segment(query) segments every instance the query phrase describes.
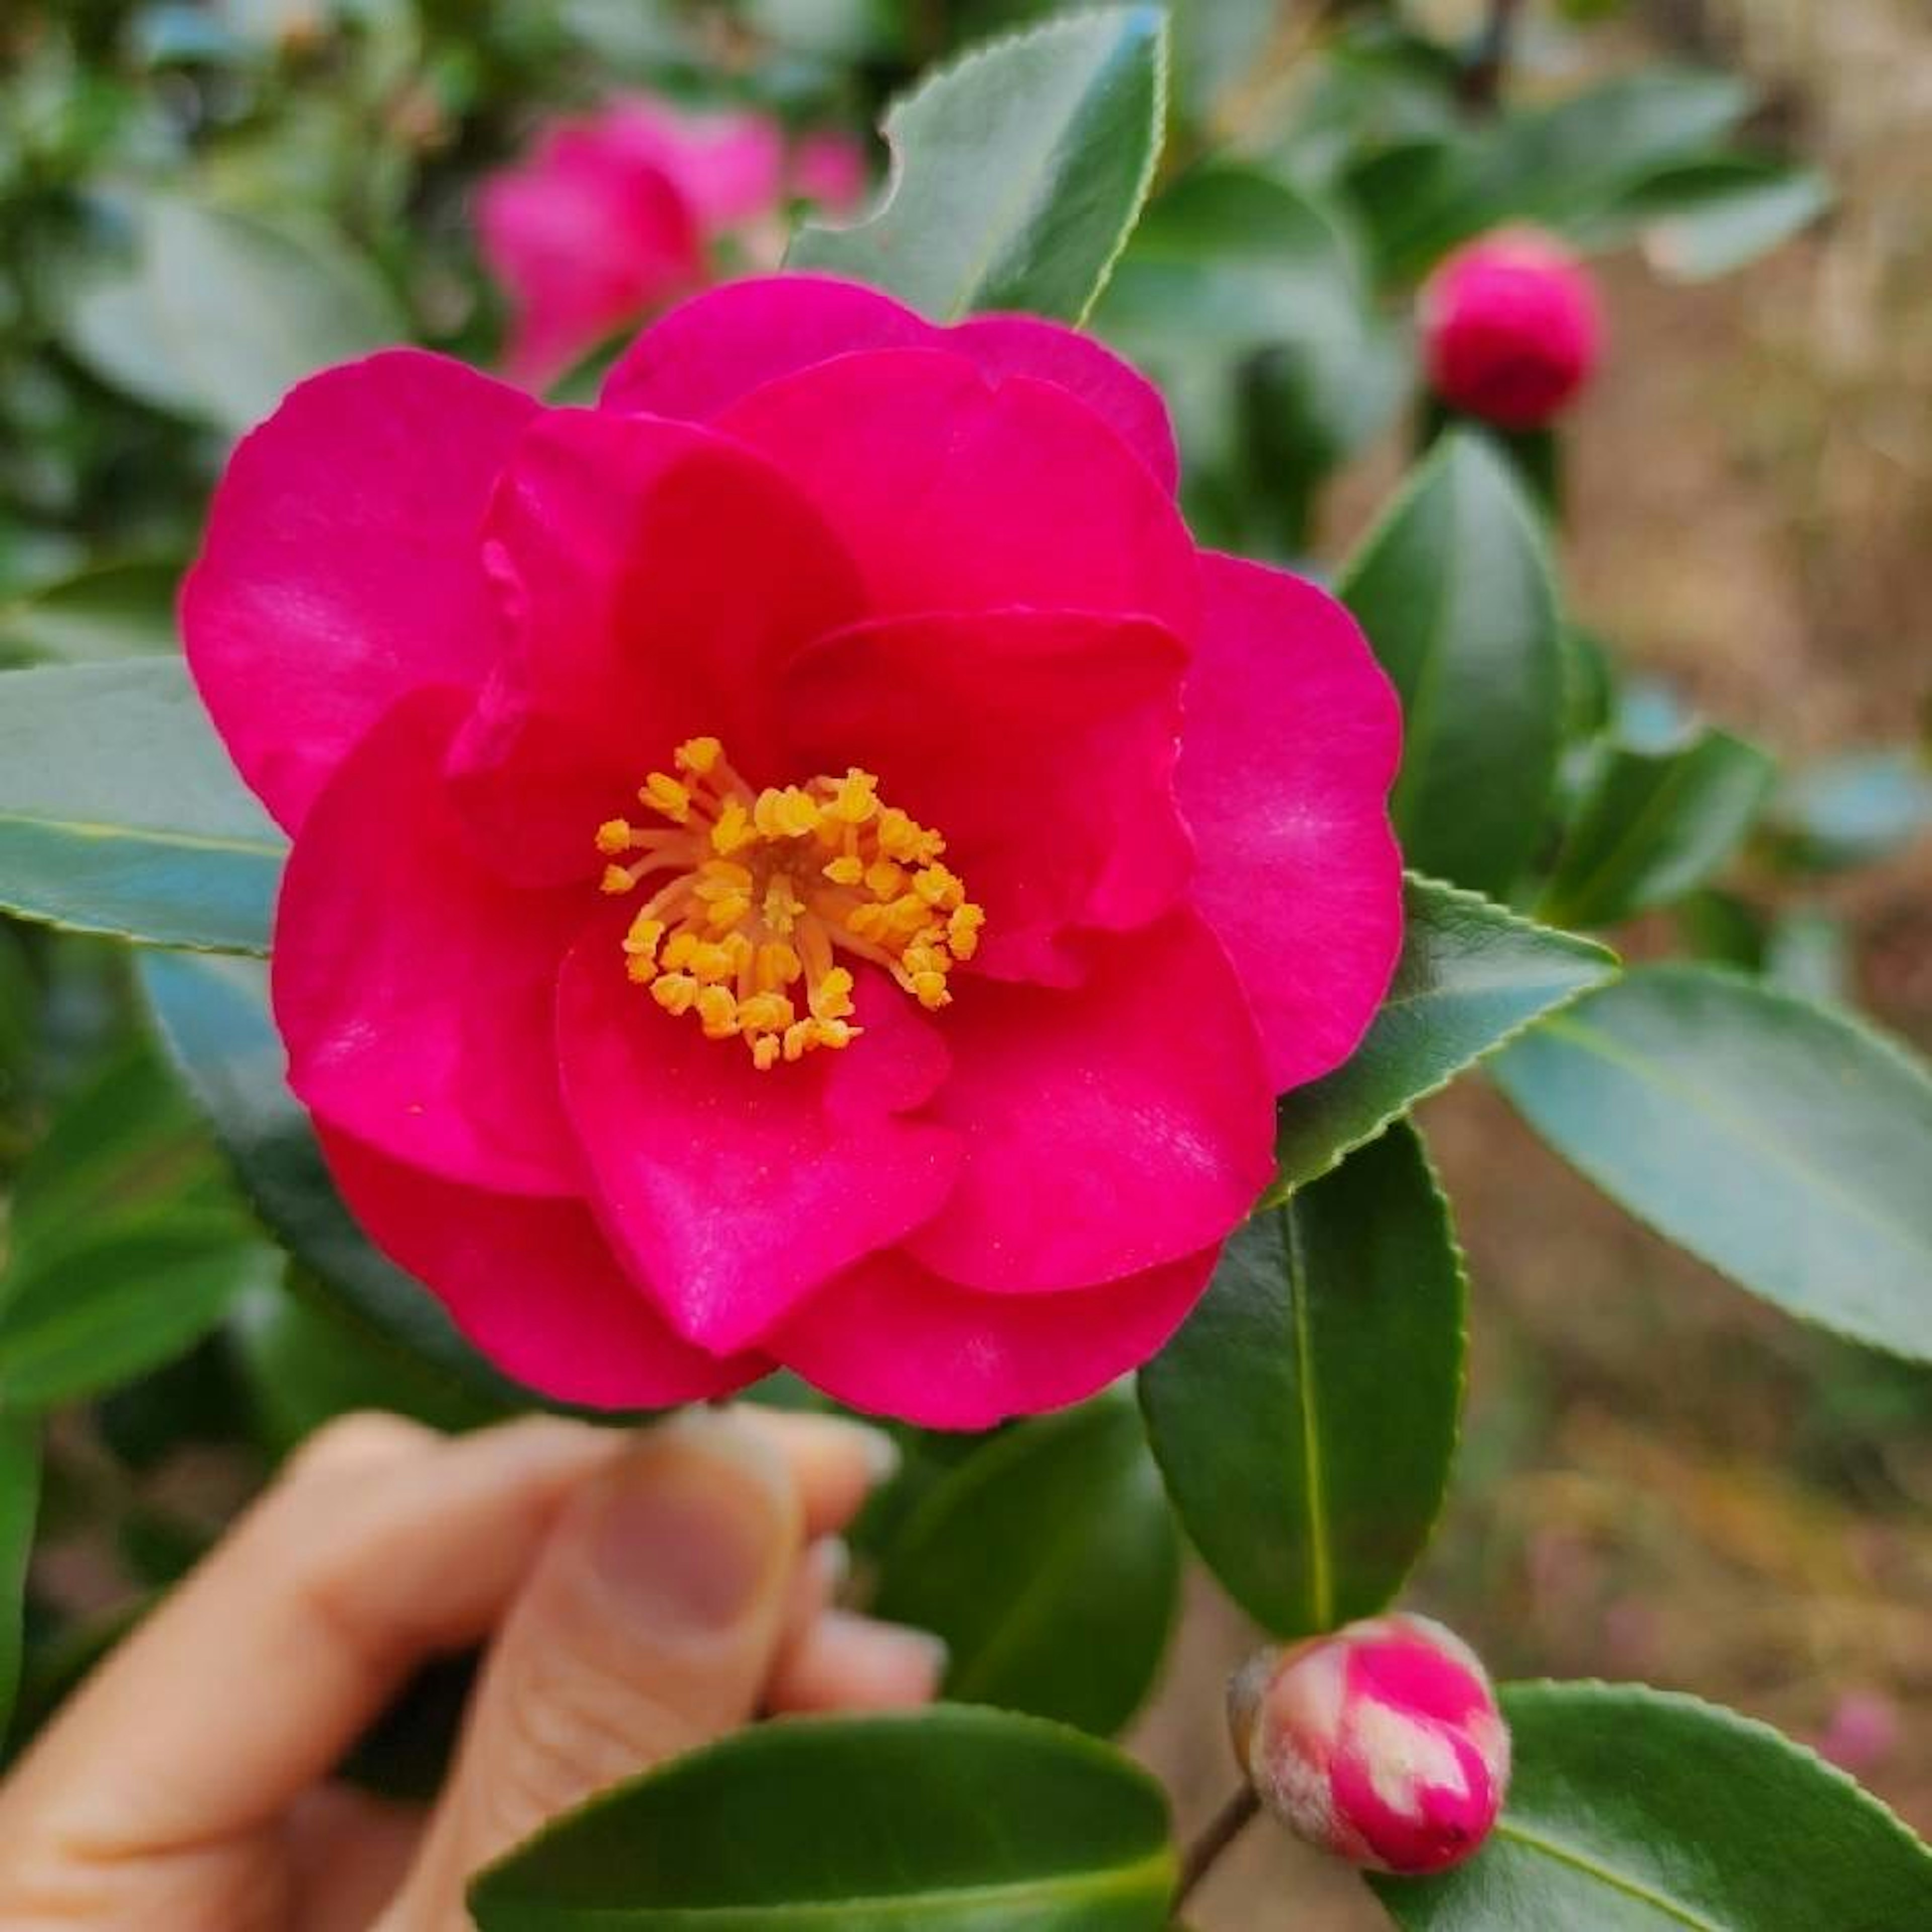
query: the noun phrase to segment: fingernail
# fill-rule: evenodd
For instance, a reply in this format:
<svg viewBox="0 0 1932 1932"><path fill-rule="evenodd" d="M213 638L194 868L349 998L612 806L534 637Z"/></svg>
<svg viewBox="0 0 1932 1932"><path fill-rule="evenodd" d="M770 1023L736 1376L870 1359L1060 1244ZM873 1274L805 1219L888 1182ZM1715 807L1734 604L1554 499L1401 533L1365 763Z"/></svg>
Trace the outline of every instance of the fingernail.
<svg viewBox="0 0 1932 1932"><path fill-rule="evenodd" d="M593 1563L601 1582L620 1599L626 1620L671 1637L713 1632L738 1623L759 1602L796 1544L796 1508L782 1468L762 1444L719 1418L684 1417L651 1431L610 1472L592 1541Z"/></svg>

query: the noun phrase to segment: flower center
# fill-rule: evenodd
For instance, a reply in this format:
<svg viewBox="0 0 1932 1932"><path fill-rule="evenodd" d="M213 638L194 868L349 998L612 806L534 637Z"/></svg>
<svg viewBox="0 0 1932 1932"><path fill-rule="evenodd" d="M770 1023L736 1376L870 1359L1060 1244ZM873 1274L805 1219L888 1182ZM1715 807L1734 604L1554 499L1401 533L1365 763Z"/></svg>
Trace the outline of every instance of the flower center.
<svg viewBox="0 0 1932 1932"><path fill-rule="evenodd" d="M665 825L639 827L615 818L599 826L595 842L608 860L601 885L606 894L628 895L656 875L668 874L638 910L622 943L628 976L672 1015L694 1014L709 1039L742 1039L760 1072L821 1046L842 1049L863 1030L852 1024L854 975L839 954L878 964L929 1011L950 1004L949 974L975 952L985 911L966 898L964 884L940 861L944 838L878 798L876 776L854 767L843 776L755 792L732 767L716 737L690 739L674 753L677 775L652 772L638 796Z"/></svg>

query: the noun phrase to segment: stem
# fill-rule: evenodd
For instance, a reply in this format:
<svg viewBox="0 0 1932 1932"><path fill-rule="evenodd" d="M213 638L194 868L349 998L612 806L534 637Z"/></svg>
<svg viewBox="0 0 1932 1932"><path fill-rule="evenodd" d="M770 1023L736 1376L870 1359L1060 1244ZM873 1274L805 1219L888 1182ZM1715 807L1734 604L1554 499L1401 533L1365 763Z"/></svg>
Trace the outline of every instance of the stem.
<svg viewBox="0 0 1932 1932"><path fill-rule="evenodd" d="M1516 31L1522 10L1522 0L1490 0L1488 20L1478 41L1476 55L1465 76L1462 89L1464 100L1472 107L1492 112L1497 105L1510 62Z"/></svg>
<svg viewBox="0 0 1932 1932"><path fill-rule="evenodd" d="M1229 1799L1186 1853L1172 1902L1172 1914L1176 1917L1217 1862L1259 1814L1260 1802L1251 1786L1245 1784Z"/></svg>

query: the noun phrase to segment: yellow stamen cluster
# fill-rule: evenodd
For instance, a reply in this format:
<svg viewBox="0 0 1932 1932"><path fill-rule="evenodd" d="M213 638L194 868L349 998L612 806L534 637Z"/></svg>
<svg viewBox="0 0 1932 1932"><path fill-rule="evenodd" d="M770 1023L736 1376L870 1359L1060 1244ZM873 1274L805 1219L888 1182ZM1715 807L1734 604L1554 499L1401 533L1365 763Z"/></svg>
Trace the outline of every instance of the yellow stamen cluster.
<svg viewBox="0 0 1932 1932"><path fill-rule="evenodd" d="M964 883L942 862L945 840L878 796L878 778L857 768L800 784L754 790L734 770L716 737L689 740L675 752L676 773L650 772L637 796L663 824L640 826L614 818L596 830L605 893L630 894L653 874L668 875L636 912L622 942L628 975L670 1014L694 1014L707 1038L742 1040L761 1072L820 1047L844 1048L862 1030L853 1024L854 975L838 953L879 965L929 1011L950 1004L951 970L976 951L985 911L967 898Z"/></svg>

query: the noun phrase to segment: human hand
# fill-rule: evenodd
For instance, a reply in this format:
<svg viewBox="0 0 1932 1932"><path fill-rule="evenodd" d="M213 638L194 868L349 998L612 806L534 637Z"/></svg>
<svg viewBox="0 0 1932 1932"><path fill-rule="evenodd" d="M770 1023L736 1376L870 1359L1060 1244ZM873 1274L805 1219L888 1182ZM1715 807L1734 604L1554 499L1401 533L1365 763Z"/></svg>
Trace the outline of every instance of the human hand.
<svg viewBox="0 0 1932 1932"><path fill-rule="evenodd" d="M482 1864L590 1792L770 1712L885 1708L923 1702L935 1691L944 1654L932 1639L836 1608L844 1528L890 1463L889 1440L856 1424L749 1408L691 1412L634 1438L542 1417L452 1440L392 1416L350 1417L318 1433L204 1564L94 1676L0 1787L0 1923L13 1932L454 1932L471 1924L462 1903L466 1880ZM328 1782L332 1768L422 1661L491 1640L450 1778L427 1815Z"/></svg>

